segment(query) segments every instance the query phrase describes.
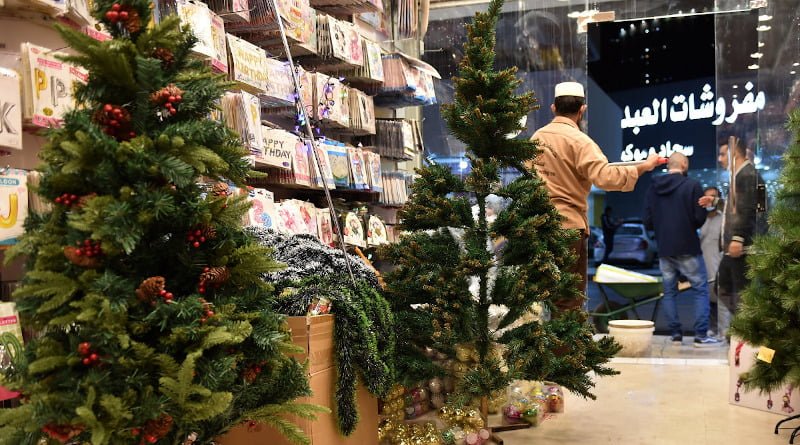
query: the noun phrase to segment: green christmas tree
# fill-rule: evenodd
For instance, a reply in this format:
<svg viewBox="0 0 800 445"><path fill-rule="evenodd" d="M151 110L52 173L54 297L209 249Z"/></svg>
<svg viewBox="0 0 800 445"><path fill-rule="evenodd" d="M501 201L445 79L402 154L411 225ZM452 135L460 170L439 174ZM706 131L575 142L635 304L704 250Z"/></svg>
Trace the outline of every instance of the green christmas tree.
<svg viewBox="0 0 800 445"><path fill-rule="evenodd" d="M550 202L542 180L523 166L538 154L537 142L506 137L521 130L520 119L537 106L533 94L515 95L519 83L515 69L494 70L495 25L504 0L492 0L487 13L477 13L473 24L468 26L468 36L455 85L455 103L441 107L452 133L465 143L472 170L462 181L445 167L435 165L419 170L411 199L400 213L403 229L410 232L385 253L399 267L387 276L389 300L392 304L399 331L397 370L407 386L436 375L456 375L460 403L486 397L507 386L512 379L547 380L556 382L583 396L592 397L589 370L603 376L615 373L603 364L619 349L610 338L595 343L584 312L571 311L537 320L532 311L536 302L552 310L555 302L578 295L576 275L566 272L575 259L568 247L578 234L560 228L561 217ZM490 224L487 220L487 198L491 193L512 201ZM443 369L425 355L428 347L459 361L453 369ZM515 168L521 175L506 187L500 186L500 168ZM477 219L472 216L470 197L477 203ZM500 250L491 248L503 239L505 244Z"/></svg>
<svg viewBox="0 0 800 445"><path fill-rule="evenodd" d="M40 196L53 203L50 213L29 217L26 234L9 256L27 255L29 266L21 287L14 294L24 326L38 333L4 374L1 384L22 392L20 407L0 412L0 443L12 445L49 443L138 444L208 444L218 435L247 420L262 421L275 426L294 441L308 442L299 429L279 416L286 413L310 417L316 408L292 401L310 393L304 366L287 355L295 351L282 317L269 310L274 294L261 275L280 267L259 244L239 227L247 205L243 197L229 196L227 181L242 185L250 172L237 134L207 117L228 85L189 52L197 40L171 15L150 29L150 0L95 0L95 16L107 26L114 38L100 43L74 30L58 27L64 39L77 54L64 60L89 69L88 83L76 86L77 109L67 114L63 128L51 130L42 152ZM203 189L197 182L202 176L216 182L212 189Z"/></svg>
<svg viewBox="0 0 800 445"><path fill-rule="evenodd" d="M769 232L754 241L752 254L747 257L749 268L748 274L752 281L742 293L740 306L731 326L731 333L755 345L762 345L776 351L771 363L758 360L750 370L741 376L746 388L756 388L768 392L789 384L800 387L800 363L797 359L800 355L800 280L800 246L798 242L800 238L800 190L800 108L790 112L788 127L793 135L793 141L783 156L784 164L779 181L781 187L769 216Z"/></svg>

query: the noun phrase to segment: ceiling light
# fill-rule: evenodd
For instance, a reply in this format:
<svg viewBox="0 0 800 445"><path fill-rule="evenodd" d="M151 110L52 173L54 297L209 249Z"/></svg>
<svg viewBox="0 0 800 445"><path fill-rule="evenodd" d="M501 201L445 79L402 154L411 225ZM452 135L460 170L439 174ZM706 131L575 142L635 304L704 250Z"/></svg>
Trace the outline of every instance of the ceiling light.
<svg viewBox="0 0 800 445"><path fill-rule="evenodd" d="M800 62L795 62L791 65L794 66L800 66Z"/></svg>
<svg viewBox="0 0 800 445"><path fill-rule="evenodd" d="M759 52L755 52L757 53L752 53L750 56L751 58L758 59L764 56L763 55L763 54Z"/></svg>
<svg viewBox="0 0 800 445"><path fill-rule="evenodd" d="M753 64L748 66L748 69L752 70L756 70L759 69L759 65L755 64Z"/></svg>
<svg viewBox="0 0 800 445"><path fill-rule="evenodd" d="M574 12L570 12L567 16L570 18L577 18L581 16L581 12L579 11L572 11Z"/></svg>
<svg viewBox="0 0 800 445"><path fill-rule="evenodd" d="M733 88L734 89L738 89L738 85L733 85L732 89Z"/></svg>
<svg viewBox="0 0 800 445"><path fill-rule="evenodd" d="M758 47L760 48L765 46L765 43L763 42L758 42Z"/></svg>
<svg viewBox="0 0 800 445"><path fill-rule="evenodd" d="M763 21L768 21L772 19L772 16L768 15L764 14L766 15L761 15L758 17L758 21L765 22Z"/></svg>
<svg viewBox="0 0 800 445"><path fill-rule="evenodd" d="M793 75L797 73L795 72L797 71L794 70L790 71L790 75L791 73Z"/></svg>
<svg viewBox="0 0 800 445"><path fill-rule="evenodd" d="M770 30L771 28L771 26L767 25L761 25L757 27L756 30L760 32L765 32Z"/></svg>

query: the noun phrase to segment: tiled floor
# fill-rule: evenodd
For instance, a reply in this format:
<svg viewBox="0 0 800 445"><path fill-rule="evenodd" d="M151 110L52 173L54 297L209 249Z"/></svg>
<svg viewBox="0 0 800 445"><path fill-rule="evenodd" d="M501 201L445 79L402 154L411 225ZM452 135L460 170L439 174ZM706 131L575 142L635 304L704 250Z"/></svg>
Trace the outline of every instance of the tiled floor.
<svg viewBox="0 0 800 445"><path fill-rule="evenodd" d="M729 405L727 389L729 371L726 358L727 346L711 349L696 349L691 346L691 338L684 338L683 346L673 346L667 337L655 337L650 358L615 358L612 364L622 375L599 379L594 392L597 396L597 401L585 400L570 394L566 395L566 413L549 416L538 428L500 433L505 445L554 444L691 445L772 445L787 444L791 430L782 430L779 436L773 434L774 425L782 416L761 411ZM794 426L800 425L800 421L794 421Z"/></svg>

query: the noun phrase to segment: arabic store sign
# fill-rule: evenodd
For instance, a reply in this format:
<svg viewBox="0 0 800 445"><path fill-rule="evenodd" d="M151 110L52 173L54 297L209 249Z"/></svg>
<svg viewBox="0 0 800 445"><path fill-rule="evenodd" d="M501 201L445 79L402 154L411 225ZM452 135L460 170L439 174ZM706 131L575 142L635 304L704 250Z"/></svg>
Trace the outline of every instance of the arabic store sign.
<svg viewBox="0 0 800 445"><path fill-rule="evenodd" d="M724 123L734 123L740 115L753 113L764 109L766 100L764 92L753 93L754 85L749 81L745 86L746 94L741 102L734 98L729 103L722 96L714 100L715 95L710 84L706 83L698 97L693 93L689 94L688 98L683 94L679 94L672 97L671 102L666 98L660 99L656 98L652 100L651 105L632 111L630 106L625 106L620 124L622 129L631 128L634 136L639 135L642 128L650 126L691 121L711 120L711 124L716 126ZM636 161L644 159L652 152L667 157L676 151L681 152L690 157L694 152L694 145L676 143L668 141L656 147L638 148L632 143L628 143L620 154L621 161Z"/></svg>

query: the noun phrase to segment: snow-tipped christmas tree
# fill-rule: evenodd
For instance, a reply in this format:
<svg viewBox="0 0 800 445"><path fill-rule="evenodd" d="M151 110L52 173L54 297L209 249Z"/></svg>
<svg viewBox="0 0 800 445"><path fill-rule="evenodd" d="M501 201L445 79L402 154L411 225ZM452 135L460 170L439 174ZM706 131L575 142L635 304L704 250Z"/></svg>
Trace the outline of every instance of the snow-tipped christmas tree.
<svg viewBox="0 0 800 445"><path fill-rule="evenodd" d="M411 232L387 250L388 257L399 267L387 277L389 301L393 304L398 331L398 373L409 386L438 374L456 376L458 401L485 400L495 391L505 388L512 379L547 380L556 382L583 396L592 397L589 370L601 376L615 373L603 364L619 349L610 338L595 343L585 312L567 311L552 319L537 317L533 308L536 302L550 309L559 299L572 299L578 296L577 276L567 272L575 259L568 247L578 234L561 228L561 217L550 202L542 180L523 166L539 152L535 141L507 138L508 134L519 133L521 119L536 106L533 94L515 95L519 83L515 69L494 70L495 27L504 0L492 0L487 13L477 13L473 24L468 25L468 36L455 85L455 103L441 107L452 134L465 143L472 170L462 181L445 167L436 165L419 170L410 201L401 212L402 229ZM487 218L487 197L492 193L512 202L490 222ZM434 349L455 360L453 367L443 369L426 356L426 348ZM500 185L500 168L516 168L521 176L506 187ZM476 201L477 218L473 217L469 199Z"/></svg>
<svg viewBox="0 0 800 445"><path fill-rule="evenodd" d="M28 255L28 271L14 296L24 325L38 333L4 374L1 384L22 392L20 407L0 412L0 443L12 445L49 443L136 444L203 444L247 419L273 424L295 441L305 441L301 431L279 416L285 413L312 416L313 407L292 402L310 392L304 366L286 354L294 351L282 317L269 310L273 292L260 276L280 266L239 226L247 206L243 198L229 196L227 181L242 185L250 171L237 135L208 117L227 84L189 53L196 40L189 29L182 29L174 15L149 28L151 0L95 0L95 15L115 37L103 43L61 26L58 30L76 54L65 59L89 70L88 83L75 86L79 107L67 115L63 128L51 130L42 153L40 196L53 203L51 212L29 218L26 234L10 256ZM207 190L197 184L201 176L217 182Z"/></svg>
<svg viewBox="0 0 800 445"><path fill-rule="evenodd" d="M784 164L779 181L780 189L769 215L769 233L754 240L751 254L747 258L751 283L742 293L740 305L732 324L732 334L742 338L752 344L774 349L775 353L771 362L757 360L754 366L742 376L746 388L757 388L764 391L771 391L788 384L800 387L800 340L800 256L800 165L800 109L795 109L789 116L788 127L794 137L783 158Z"/></svg>

